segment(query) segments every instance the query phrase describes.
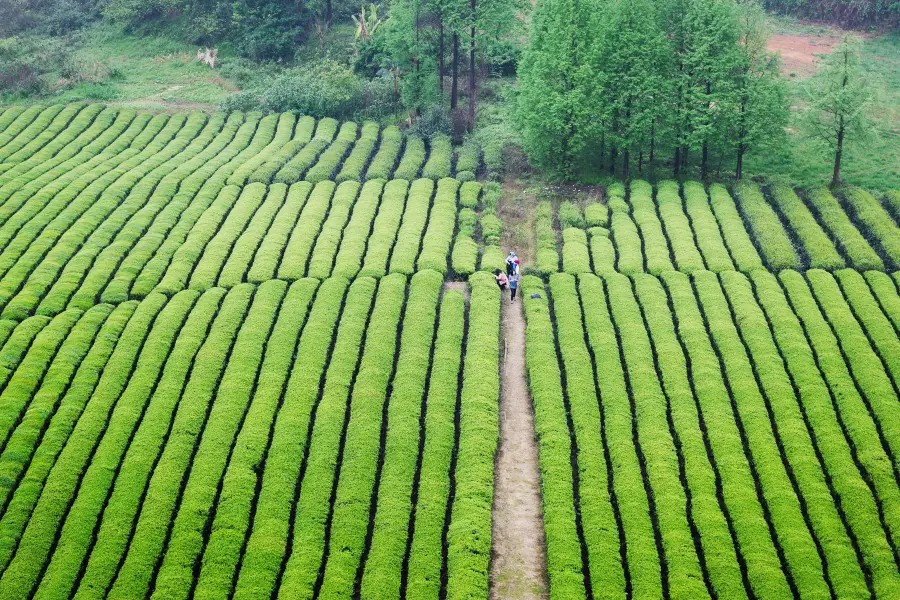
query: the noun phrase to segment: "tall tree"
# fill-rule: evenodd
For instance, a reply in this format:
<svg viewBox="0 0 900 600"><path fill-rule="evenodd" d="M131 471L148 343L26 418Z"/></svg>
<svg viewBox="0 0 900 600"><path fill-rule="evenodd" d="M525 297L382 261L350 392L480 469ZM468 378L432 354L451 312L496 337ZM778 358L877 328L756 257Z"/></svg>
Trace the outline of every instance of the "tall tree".
<svg viewBox="0 0 900 600"><path fill-rule="evenodd" d="M815 76L809 80L806 90L809 108L806 114L812 135L826 144L834 153L833 175L831 185L836 187L840 182L840 170L845 147L850 142L862 142L871 138L874 132L874 124L870 112L875 96L873 82L862 66L860 58L861 41L857 36L845 35L833 52L824 60Z"/></svg>
<svg viewBox="0 0 900 600"><path fill-rule="evenodd" d="M589 66L588 59L593 47L585 40L594 36L591 30L593 9L597 9L597 3L587 0L538 0L533 16L530 45L523 53L519 67L519 92L517 108L525 149L537 165L563 175L571 175L582 151L591 137L589 88L585 84L583 72Z"/></svg>
<svg viewBox="0 0 900 600"><path fill-rule="evenodd" d="M623 163L623 176L627 179L630 175L631 156L641 151L651 138L653 125L660 113L661 100L664 93L664 77L666 69L668 45L657 18L657 13L650 0L619 0L612 3L604 21L605 25L598 53L598 79L595 91L600 96L599 105L603 107L608 140L613 146L613 154L621 150Z"/></svg>
<svg viewBox="0 0 900 600"><path fill-rule="evenodd" d="M735 86L738 97L737 115L730 119L733 125L730 139L734 140L736 155L736 179L742 179L745 154L752 148L764 145L776 145L784 140L789 111L784 82L779 73L777 56L767 51L769 36L768 19L760 6L751 0L740 4L741 14L740 19L741 35L739 45L742 51L741 62L735 74Z"/></svg>

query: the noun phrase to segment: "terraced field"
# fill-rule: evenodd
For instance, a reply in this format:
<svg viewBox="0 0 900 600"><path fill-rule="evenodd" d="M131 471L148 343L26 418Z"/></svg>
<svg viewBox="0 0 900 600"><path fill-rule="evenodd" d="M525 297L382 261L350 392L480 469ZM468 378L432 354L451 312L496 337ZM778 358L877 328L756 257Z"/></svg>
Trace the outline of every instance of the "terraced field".
<svg viewBox="0 0 900 600"><path fill-rule="evenodd" d="M500 185L479 183L478 148L405 136L400 130L289 115L152 115L82 104L0 111L0 598L176 598L469 599L489 597L494 479L505 356L525 351L538 449L550 598L900 598L900 294L900 203L896 194L664 182L610 186L603 203L534 206L535 257L523 282L527 346L507 346L499 323L518 314L485 272L503 265Z"/></svg>
<svg viewBox="0 0 900 600"><path fill-rule="evenodd" d="M900 368L900 300L893 247L900 234L892 194L882 199L861 190L799 192L783 187L762 190L747 183L731 193L723 186L664 182L655 188L636 180L628 189L611 187L607 205L587 206L582 223L562 231L562 273L550 273L548 282L529 275L524 282L529 371L539 439L551 598L892 598L900 596L897 444ZM546 272L556 271L557 240L552 231L545 235ZM578 206L563 204L556 215L561 224L581 218ZM549 204L542 209L548 224L553 217Z"/></svg>
<svg viewBox="0 0 900 600"><path fill-rule="evenodd" d="M467 597L487 594L497 395L499 294L489 275L473 276L468 293L443 290L455 228L457 196L479 200L481 185L450 179L451 145L402 137L398 129L280 115L149 115L91 105L7 109L0 116L0 297L0 422L0 598L232 598Z"/></svg>

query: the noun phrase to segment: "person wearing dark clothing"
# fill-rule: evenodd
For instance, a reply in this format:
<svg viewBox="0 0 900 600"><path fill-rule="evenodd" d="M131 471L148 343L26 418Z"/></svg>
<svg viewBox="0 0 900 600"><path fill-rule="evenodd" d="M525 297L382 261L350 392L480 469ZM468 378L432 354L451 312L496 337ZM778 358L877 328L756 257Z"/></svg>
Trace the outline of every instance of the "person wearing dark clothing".
<svg viewBox="0 0 900 600"><path fill-rule="evenodd" d="M509 278L508 276L508 282L511 293L511 302L514 302L516 297L519 280L519 274L517 268Z"/></svg>

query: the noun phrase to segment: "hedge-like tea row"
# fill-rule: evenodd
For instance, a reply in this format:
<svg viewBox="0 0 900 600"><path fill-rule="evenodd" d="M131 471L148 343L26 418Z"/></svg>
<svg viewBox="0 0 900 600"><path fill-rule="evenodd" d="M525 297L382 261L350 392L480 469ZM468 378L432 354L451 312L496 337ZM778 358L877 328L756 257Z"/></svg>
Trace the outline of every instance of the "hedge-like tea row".
<svg viewBox="0 0 900 600"><path fill-rule="evenodd" d="M448 135L442 134L437 134L430 139L430 153L427 161L422 169L422 177L438 180L449 177L452 172L452 143Z"/></svg>
<svg viewBox="0 0 900 600"><path fill-rule="evenodd" d="M617 252L616 270L621 273L631 275L644 271L644 260L641 239L637 228L629 213L620 211L612 211L610 234Z"/></svg>
<svg viewBox="0 0 900 600"><path fill-rule="evenodd" d="M707 268L715 272L734 270L735 266L730 256L715 216L712 211L708 195L702 184L698 182L686 182L683 187L684 207L690 220L698 248L701 252Z"/></svg>
<svg viewBox="0 0 900 600"><path fill-rule="evenodd" d="M376 490L376 478L380 453L387 448L382 446L382 428L386 426L393 435L389 414L387 423L382 422L385 414L393 408L394 391L403 391L403 381L398 382L393 370L394 360L398 342L398 327L405 302L406 277L396 273L380 280L378 293L366 335L366 347L352 391L349 407L350 414L344 435L343 457L335 491L329 545L331 552L323 558L324 573L319 597L338 600L353 596L355 577L362 557L370 518L370 505ZM421 303L423 299L410 288L410 301L417 300ZM403 333L415 326L404 318ZM388 383L393 381L392 392L388 398ZM416 398L413 404L421 402L421 398Z"/></svg>
<svg viewBox="0 0 900 600"><path fill-rule="evenodd" d="M833 270L845 266L844 261L838 253L834 245L816 221L814 216L793 190L789 186L777 185L772 189L772 197L775 203L803 244L803 249L809 257L809 267Z"/></svg>
<svg viewBox="0 0 900 600"><path fill-rule="evenodd" d="M607 205L599 202L594 202L587 205L584 210L584 216L586 227L593 227L598 226L607 227L609 224L609 209Z"/></svg>
<svg viewBox="0 0 900 600"><path fill-rule="evenodd" d="M97 255L88 271L73 268L77 264L87 263L89 255L84 248L71 262L72 267L63 271L61 278L38 308L38 312L49 314L59 311L67 299L70 306L85 308L95 303L124 257L145 234L151 235L149 231L151 225L155 228L171 227L176 215L185 210L202 184L200 180L209 176L226 148L233 143L241 119L229 119L217 137L200 153L180 166L161 181L145 206L126 222L109 245L101 249L95 247L90 250ZM122 301L127 296L123 294L116 298L107 297L107 301Z"/></svg>
<svg viewBox="0 0 900 600"><path fill-rule="evenodd" d="M498 443L499 359L500 295L493 277L481 271L470 276L471 306L460 396L459 431L455 477L456 484L450 522L447 526L447 599L452 600L486 596L488 592L491 546L491 520L493 500L495 455Z"/></svg>
<svg viewBox="0 0 900 600"><path fill-rule="evenodd" d="M456 171L456 178L462 181L470 181L474 180L480 166L481 158L481 149L478 143L474 140L468 140L457 150Z"/></svg>
<svg viewBox="0 0 900 600"><path fill-rule="evenodd" d="M625 576L621 562L622 556L617 550L620 534L614 511L622 506L622 501L610 497L610 483L608 476L613 452L609 451L603 430L595 426L602 419L605 425L610 417L610 410L615 411L615 391L603 385L608 375L599 373L600 365L593 362L594 348L587 345L596 341L596 337L586 339L581 309L585 306L585 318L594 320L586 314L599 298L588 299L583 296L580 304L574 277L560 274L551 276L551 291L554 313L557 322L558 342L565 383L565 399L570 411L577 452L579 485L578 493L580 517L590 570L592 590L603 590L602 594L619 595L625 584ZM602 394L610 393L610 405L598 410L598 388ZM582 282L582 294L596 282L589 274Z"/></svg>
<svg viewBox="0 0 900 600"><path fill-rule="evenodd" d="M880 423L887 443L895 455L900 447L900 432L887 424L895 423L900 413L900 406L897 402L893 383L885 371L885 367L847 303L835 279L826 271L812 270L807 273L807 278L826 318L831 324L840 343L842 351L858 385L867 400L873 414Z"/></svg>
<svg viewBox="0 0 900 600"><path fill-rule="evenodd" d="M133 139L131 146L119 155L71 182L55 196L38 194L36 199L46 201L44 208L36 207L37 215L29 221L19 222L13 215L0 233L0 241L6 241L0 256L0 271L6 272L22 259L27 260L31 266L43 256L65 230L71 226L97 199L102 191L130 170L163 150L174 137L184 122L176 118L169 119L165 117L149 121L142 133Z"/></svg>
<svg viewBox="0 0 900 600"><path fill-rule="evenodd" d="M355 204L351 218L343 232L340 248L335 259L334 267L331 274L352 279L360 271L367 243L376 213L379 207L385 183L381 180L372 180L365 183Z"/></svg>
<svg viewBox="0 0 900 600"><path fill-rule="evenodd" d="M591 264L587 238L585 231L579 228L570 227L563 231L563 272L575 275L591 272Z"/></svg>
<svg viewBox="0 0 900 600"><path fill-rule="evenodd" d="M295 351L295 358L286 387L282 389L280 403L271 432L264 472L255 474L262 485L256 499L256 505L233 597L239 599L257 598L259 594L271 596L276 587L287 547L293 531L290 525L298 478L308 442L308 428L315 411L331 351L349 282L340 278L332 278L321 284ZM349 300L366 303L364 308L348 306L355 328L358 310L369 309L373 287L366 278L365 289L356 288ZM344 362L356 361L344 355ZM344 352L350 351L344 344Z"/></svg>
<svg viewBox="0 0 900 600"><path fill-rule="evenodd" d="M394 168L397 163L403 143L403 135L397 126L390 126L381 131L381 139L379 147L366 172L365 180L380 179L390 179L393 173Z"/></svg>
<svg viewBox="0 0 900 600"><path fill-rule="evenodd" d="M660 217L664 225L666 234L671 245L674 256L675 263L679 271L688 273L705 268L705 264L695 243L693 233L681 200L678 183L670 181L666 181L659 184L656 194L656 202Z"/></svg>
<svg viewBox="0 0 900 600"><path fill-rule="evenodd" d="M294 134L290 141L275 149L275 153L267 152L263 162L253 171L248 180L250 182L269 183L278 171L311 141L315 128L316 122L311 116L300 117L295 125Z"/></svg>
<svg viewBox="0 0 900 600"><path fill-rule="evenodd" d="M351 122L346 122L341 127L334 142L319 156L318 160L306 174L305 179L313 183L317 183L326 180L332 180L347 154L353 146L357 138L358 132L358 124Z"/></svg>
<svg viewBox="0 0 900 600"><path fill-rule="evenodd" d="M878 244L891 264L895 267L900 267L900 228L893 220L889 214L873 195L859 188L850 188L844 195L847 203L855 217L862 225L866 227L869 234Z"/></svg>
<svg viewBox="0 0 900 600"><path fill-rule="evenodd" d="M4 247L10 237L8 231L13 221L19 222L17 228L44 208L51 198L76 181L85 174L114 159L128 148L139 134L145 137L147 143L150 138L140 132L152 121L149 115L137 115L132 111L113 111L109 109L99 115L82 136L88 143L71 156L60 162L56 158L44 161L27 172L0 186L0 221L4 224L0 238ZM73 151L81 144L77 140L69 145ZM161 127L165 119L158 119L154 120ZM61 158L64 153L68 154L64 148L57 156Z"/></svg>
<svg viewBox="0 0 900 600"><path fill-rule="evenodd" d="M443 534L446 529L445 519L451 491L450 469L455 448L456 416L458 408L458 386L464 340L465 298L461 292L447 291L442 296L437 334L434 342L424 419L424 441L416 480L418 497L413 521L412 539L408 541L409 547L407 574L407 597L439 599L442 565L445 557ZM370 600L390 599L396 580L393 570L385 572L380 566L385 563L395 570L398 547L395 542L379 542L404 524L402 520L397 523L390 519L392 512L381 517L377 511L372 548L368 559L362 585L361 597ZM405 503L405 497L392 501L389 505ZM387 476L390 482L390 472L383 472L382 481ZM425 277L419 273L414 277Z"/></svg>
<svg viewBox="0 0 900 600"><path fill-rule="evenodd" d="M878 421L873 419L870 405L851 374L838 341L820 309L807 283L799 273L792 271L785 271L778 276L787 294L791 307L801 321L820 370L831 393L833 414L839 418L849 444L855 451L857 467L869 483L870 490L883 511L884 519L890 532L889 541L896 550L898 541L898 519L900 515L900 493L894 483L895 471L891 462L888 442Z"/></svg>
<svg viewBox="0 0 900 600"><path fill-rule="evenodd" d="M590 255L595 274L602 275L615 272L616 252L611 240L609 230L599 226L588 229Z"/></svg>
<svg viewBox="0 0 900 600"><path fill-rule="evenodd" d="M741 211L749 225L769 268L776 271L787 268L799 268L800 264L799 258L778 216L763 196L756 184L744 183L737 187L736 193Z"/></svg>
<svg viewBox="0 0 900 600"><path fill-rule="evenodd" d="M4 314L21 318L34 310L35 306L53 284L64 268L77 272L85 262L93 259L92 254L105 247L127 219L143 206L159 181L175 169L189 156L201 151L211 140L216 131L215 127L204 128L207 118L195 112L191 116L166 148L131 168L97 197L84 199L91 201L90 205L67 229L53 232L51 248L42 248L39 243L30 245L24 256L5 275L0 285L3 290L1 303L5 305ZM83 249L80 260L70 264L70 258ZM76 203L70 203L66 210L73 208Z"/></svg>
<svg viewBox="0 0 900 600"><path fill-rule="evenodd" d="M354 385L354 375L362 362L368 363L376 360L372 355L379 355L379 348L389 340L371 338L364 335L376 287L375 279L359 278L353 283L350 289L325 380L315 413L315 421L309 440L305 471L295 509L294 536L290 547L291 553L286 563L278 596L284 598L309 597L324 561L329 519L333 506L331 500L337 488L341 442L345 431L346 415ZM377 299L383 302L398 304L392 294L386 293ZM376 305L374 311L380 314L389 308ZM389 282L384 289L391 287Z"/></svg>
<svg viewBox="0 0 900 600"><path fill-rule="evenodd" d="M443 280L438 273L422 271L411 278L402 324L399 352L387 404L387 435L383 442L384 459L377 488L377 498L370 550L361 587L361 597L382 600L399 599L404 558L413 506L412 502L420 442L420 421L423 409L428 416L433 408L425 399L426 379L430 365L430 351L434 341L438 302ZM369 515L356 508L357 544L369 523ZM347 582L353 581L360 556L354 554L353 571ZM373 424L381 422L381 415L372 415ZM444 423L449 432L453 431L451 416L450 423ZM345 552L338 556L345 563ZM433 556L434 548L425 551ZM335 563L330 559L328 569Z"/></svg>
<svg viewBox="0 0 900 600"><path fill-rule="evenodd" d="M864 411L841 418L837 403L846 403L847 399L832 399L828 381L824 378L799 320L774 276L758 270L751 275L757 297L771 324L771 329L797 390L801 408L812 429L826 472L830 476L835 492L839 497L848 526L855 536L865 564L872 574L873 586L878 597L890 597L897 594L898 580L893 568L891 545L879 520L876 488L872 482L872 473L866 475L864 461L869 452L857 452L853 439L859 423L864 423L868 418Z"/></svg>
<svg viewBox="0 0 900 600"><path fill-rule="evenodd" d="M419 255L423 233L429 219L429 215L436 186L434 180L420 179L413 182L410 188L404 212L396 242L390 259L389 272L411 275L415 269L416 259Z"/></svg>
<svg viewBox="0 0 900 600"><path fill-rule="evenodd" d="M603 444L610 464L617 519L626 543L624 559L627 563L631 589L635 596L656 597L662 594L662 556L658 553L654 524L641 465L643 457L639 446L635 445L636 427L634 408L631 403L626 372L618 350L618 334L612 321L609 305L612 300L600 279L592 275L582 275L579 287L584 318L584 328L594 363L593 367L598 389L602 399ZM555 310L557 319L561 319L562 308ZM607 550L601 556L611 561ZM574 370L572 377L578 377L578 370Z"/></svg>
<svg viewBox="0 0 900 600"><path fill-rule="evenodd" d="M752 288L745 275L737 273L722 274L723 288L734 312L736 324L758 375L759 386L769 412L777 425L777 434L782 445L784 457L791 466L795 488L804 501L807 522L819 544L819 550L836 594L840 597L865 597L868 593L863 573L846 530L846 522L835 507L835 500L826 482L824 468L815 451L811 437L786 370L783 357L776 347L767 321L755 298Z"/></svg>
<svg viewBox="0 0 900 600"><path fill-rule="evenodd" d="M780 545L786 562L798 588L823 598L830 594L824 576L822 561L809 526L809 515L805 514L795 484L786 473L783 455L779 460L772 456L772 448L778 448L776 434L767 421L759 419L757 415L766 415L769 408L755 378L746 350L736 330L733 318L719 281L711 273L696 273L694 283L712 339L716 347L723 367L738 425L761 489L775 530L780 539L787 540Z"/></svg>
<svg viewBox="0 0 900 600"><path fill-rule="evenodd" d="M296 121L296 116L289 113L284 113L279 116L274 136L271 140L260 152L253 156L234 171L227 179L227 184L241 186L247 183L249 179L262 164L288 144L291 139Z"/></svg>
<svg viewBox="0 0 900 600"><path fill-rule="evenodd" d="M457 209L457 196L459 188L459 182L454 179L445 178L438 181L435 197L428 221L428 226L422 240L422 248L416 263L417 270L425 270L430 269L446 274L448 267L447 263L456 223Z"/></svg>
<svg viewBox="0 0 900 600"><path fill-rule="evenodd" d="M557 211L557 218L562 229L573 227L578 228L584 228L586 222L580 207L572 201L564 201L559 204Z"/></svg>
<svg viewBox="0 0 900 600"><path fill-rule="evenodd" d="M196 293L188 292L166 305L159 314L158 326L152 329L141 349L141 360L134 367L120 370L106 382L101 381L86 410L101 409L103 415L93 427L85 427L73 433L45 484L40 502L35 506L12 560L0 580L0 588L3 597L23 597L36 585L54 546L60 549L58 557L55 552L46 574L44 592L52 594L77 573L80 558L91 538L97 517L104 504L116 470L104 465L118 465L132 431L174 340L196 298ZM57 535L67 543L61 547L54 544ZM161 297L156 302L161 305L165 300ZM152 310L154 302L148 302L148 308Z"/></svg>
<svg viewBox="0 0 900 600"><path fill-rule="evenodd" d="M847 258L854 267L861 269L884 269L884 264L881 259L852 222L835 197L825 188L819 188L808 191L807 197L813 209L825 228L829 230L835 242L843 251Z"/></svg>
<svg viewBox="0 0 900 600"><path fill-rule="evenodd" d="M291 184L299 181L316 162L320 155L329 147L338 131L339 122L331 118L325 118L320 120L316 126L315 134L310 142L306 145L274 174L274 182Z"/></svg>
<svg viewBox="0 0 900 600"><path fill-rule="evenodd" d="M538 277L525 276L522 281L523 300L527 319L526 340L526 363L535 413L535 427L539 446L544 528L547 548L547 566L551 598L578 599L587 598L586 593L576 512L574 487L572 436L566 421L566 403L563 396L560 367L556 357L554 333L547 299L531 297L536 294L546 295L544 284ZM588 499L598 489L589 477L585 482L584 493ZM602 456L602 452L595 455L585 454L587 464L595 464ZM596 396L593 405L587 404L583 409L595 412L598 419ZM610 504L608 498L596 504L594 508L602 508ZM579 474L587 465L579 461ZM584 373L579 377L583 382L589 373ZM581 444L590 443L582 439Z"/></svg>
<svg viewBox="0 0 900 600"><path fill-rule="evenodd" d="M732 260L740 271L747 272L762 268L762 261L746 230L733 200L727 189L720 184L714 184L709 187L709 201Z"/></svg>
<svg viewBox="0 0 900 600"><path fill-rule="evenodd" d="M192 188L185 185L176 197L179 202L190 201L176 222L161 218L156 220L151 228L123 262L112 282L119 282L120 290L131 286L131 295L142 298L157 285L164 275L173 256L212 203L216 200L231 173L268 143L274 134L276 122L268 117L258 120L256 115L251 114L236 135L233 144L217 157L225 161L219 165L213 164L216 169L211 178L192 180L191 185L199 185L196 197L192 197ZM194 174L203 177L204 168Z"/></svg>
<svg viewBox="0 0 900 600"><path fill-rule="evenodd" d="M308 182L301 182L291 186L287 192L287 196L283 205L275 217L270 228L265 232L254 257L252 265L247 274L247 280L252 283L260 283L273 278L288 244L288 240L300 217L313 188Z"/></svg>
<svg viewBox="0 0 900 600"><path fill-rule="evenodd" d="M557 251L557 234L553 226L553 209L550 201L540 201L536 207L534 217L534 227L536 239L536 254L535 269L539 274L544 275L557 272L559 268L559 255ZM481 224L484 231L484 217Z"/></svg>
<svg viewBox="0 0 900 600"><path fill-rule="evenodd" d="M363 172L378 142L379 134L379 125L375 122L367 122L362 125L359 139L353 148L350 154L344 162L335 180L339 183L350 180L362 180Z"/></svg>
<svg viewBox="0 0 900 600"><path fill-rule="evenodd" d="M655 505L655 527L661 540L661 546L668 573L668 588L673 597L693 598L705 596L707 592L688 522L686 492L681 483L680 461L675 440L668 429L667 413L671 411L669 400L663 392L654 361L647 359L654 354L630 281L625 276L616 274L605 278L611 310L620 343L631 398L636 437L645 473L645 486L653 490L652 498Z"/></svg>
<svg viewBox="0 0 900 600"><path fill-rule="evenodd" d="M396 170L392 176L398 179L405 179L411 182L416 179L426 159L427 153L424 140L417 136L407 136L405 144L404 151Z"/></svg>
<svg viewBox="0 0 900 600"><path fill-rule="evenodd" d="M670 428L681 456L685 486L690 493L687 505L688 516L700 537L698 550L702 550L702 554L712 590L721 598L746 598L737 548L732 538L727 517L719 503L718 492L718 475L708 457L704 433L701 429L701 413L696 404L681 340L678 336L666 293L658 279L647 275L637 275L634 284L636 296L640 304L652 342L662 385L669 404Z"/></svg>
<svg viewBox="0 0 900 600"><path fill-rule="evenodd" d="M642 239L647 271L655 275L674 269L670 256L670 252L652 197L652 188L647 182L637 180L631 183L629 201L632 211L633 218L638 228Z"/></svg>
<svg viewBox="0 0 900 600"><path fill-rule="evenodd" d="M404 180L392 180L385 185L380 206L373 225L372 234L366 246L366 251L359 274L362 276L381 277L387 273L388 261L397 240L397 234L407 201L407 195L409 188L408 182Z"/></svg>

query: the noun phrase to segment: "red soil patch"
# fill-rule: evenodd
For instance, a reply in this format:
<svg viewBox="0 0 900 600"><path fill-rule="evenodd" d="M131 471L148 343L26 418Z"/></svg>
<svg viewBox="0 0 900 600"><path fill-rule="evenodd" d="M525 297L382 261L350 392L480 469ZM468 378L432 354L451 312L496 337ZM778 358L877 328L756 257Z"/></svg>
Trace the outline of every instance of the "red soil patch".
<svg viewBox="0 0 900 600"><path fill-rule="evenodd" d="M779 53L782 63L782 74L787 75L793 74L803 77L815 74L818 61L822 55L830 54L840 41L840 36L836 34L816 35L786 35L773 35L769 41L768 50Z"/></svg>

